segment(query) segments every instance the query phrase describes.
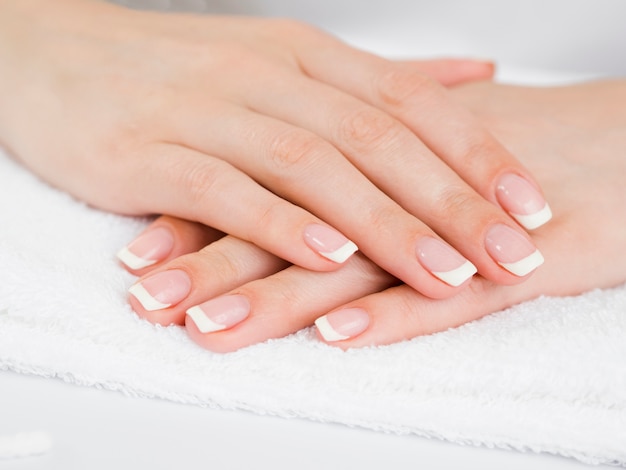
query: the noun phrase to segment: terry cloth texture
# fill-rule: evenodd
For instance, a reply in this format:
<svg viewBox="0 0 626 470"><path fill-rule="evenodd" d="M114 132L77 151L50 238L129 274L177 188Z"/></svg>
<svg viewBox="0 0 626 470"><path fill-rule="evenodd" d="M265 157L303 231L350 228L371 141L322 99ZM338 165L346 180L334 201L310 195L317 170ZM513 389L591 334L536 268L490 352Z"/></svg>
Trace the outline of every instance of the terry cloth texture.
<svg viewBox="0 0 626 470"><path fill-rule="evenodd" d="M380 431L436 437L453 442L559 454L591 463L611 463L626 466L626 287L593 291L577 297L536 299L450 331L390 346L344 351L319 343L310 329L222 356L195 347L180 327L159 328L137 318L126 303L126 292L134 278L119 267L113 255L142 229L148 221L113 215L92 209L48 186L0 153L0 369L58 378L81 385L102 387L144 397L157 397L191 404L347 424Z"/></svg>

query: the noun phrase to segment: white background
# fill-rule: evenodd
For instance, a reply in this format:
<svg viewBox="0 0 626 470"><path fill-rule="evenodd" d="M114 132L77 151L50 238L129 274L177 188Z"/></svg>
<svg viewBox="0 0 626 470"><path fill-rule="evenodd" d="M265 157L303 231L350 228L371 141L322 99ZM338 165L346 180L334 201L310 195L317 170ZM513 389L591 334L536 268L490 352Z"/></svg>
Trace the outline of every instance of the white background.
<svg viewBox="0 0 626 470"><path fill-rule="evenodd" d="M0 375L0 434L40 430L48 432L53 440L53 450L44 456L0 462L0 469L72 469L147 468L156 469L329 468L390 468L573 469L584 467L577 462L557 457L466 447L408 436L393 436L333 425L256 416L247 413L204 409L159 401L125 397L117 393L71 386L52 379L26 377L3 371ZM626 75L626 3L620 0L496 1L416 1L388 0L379 2L322 0L303 2L283 0L224 0L210 2L214 11L295 17L315 23L360 47L390 56L467 56L494 59L502 65L500 77L553 83L567 77L581 77ZM198 0L179 0L178 9L206 10L209 3ZM154 7L172 7L166 0L143 0Z"/></svg>

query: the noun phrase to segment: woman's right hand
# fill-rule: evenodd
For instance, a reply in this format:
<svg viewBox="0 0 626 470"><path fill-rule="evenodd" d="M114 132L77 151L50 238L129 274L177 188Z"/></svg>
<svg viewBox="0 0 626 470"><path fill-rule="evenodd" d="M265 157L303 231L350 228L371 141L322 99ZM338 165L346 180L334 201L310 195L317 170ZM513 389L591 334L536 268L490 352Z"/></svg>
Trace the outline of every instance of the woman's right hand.
<svg viewBox="0 0 626 470"><path fill-rule="evenodd" d="M311 270L332 271L357 249L381 267L428 297L450 297L477 271L494 282L511 285L525 279L543 260L521 225L531 229L549 219L549 207L527 171L467 110L450 99L446 89L426 75L433 72L446 82L490 76L490 66L464 62L447 64L390 61L357 50L311 27L285 20L181 15L134 11L89 0L0 2L0 87L3 105L0 114L1 139L17 158L43 178L95 206L124 214L163 213L202 223L252 243L285 260ZM126 262L138 267L153 261L148 253L124 252Z"/></svg>

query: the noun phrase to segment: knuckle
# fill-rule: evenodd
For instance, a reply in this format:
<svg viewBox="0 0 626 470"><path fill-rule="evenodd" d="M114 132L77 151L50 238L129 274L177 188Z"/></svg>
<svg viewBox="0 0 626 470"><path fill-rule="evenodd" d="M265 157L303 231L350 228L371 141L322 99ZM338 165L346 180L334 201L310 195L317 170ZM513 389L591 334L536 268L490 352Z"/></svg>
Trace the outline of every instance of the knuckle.
<svg viewBox="0 0 626 470"><path fill-rule="evenodd" d="M278 276L273 276L266 278L257 280L235 289L237 294L241 294L251 299L251 303L256 305L263 310L257 310L257 315L261 313L267 321L274 317L280 316L286 321L290 321L282 316L286 314L299 311L299 306L302 304L304 295L301 288L286 278Z"/></svg>
<svg viewBox="0 0 626 470"><path fill-rule="evenodd" d="M249 240L255 243L263 245L262 240L281 240L284 236L284 219L289 212L287 203L280 199L277 199L268 204L256 217L255 223L250 226L252 231L248 236Z"/></svg>
<svg viewBox="0 0 626 470"><path fill-rule="evenodd" d="M438 202L438 218L444 222L444 223L466 219L466 214L479 214L483 212L483 202L477 195L467 190L455 186L444 189L436 199Z"/></svg>
<svg viewBox="0 0 626 470"><path fill-rule="evenodd" d="M201 206L212 200L215 194L220 194L220 190L219 185L222 179L224 167L217 161L208 160L200 164L173 171L175 180L174 184L184 189L188 196L191 204L195 207L199 205Z"/></svg>
<svg viewBox="0 0 626 470"><path fill-rule="evenodd" d="M392 142L399 137L402 128L398 122L390 116L373 108L366 107L352 113L343 118L339 127L339 139L359 151L365 150L386 148Z"/></svg>
<svg viewBox="0 0 626 470"><path fill-rule="evenodd" d="M402 106L407 101L419 97L423 99L433 94L437 88L436 82L428 76L418 72L399 67L393 67L381 74L377 82L377 94L380 100L385 104L394 107Z"/></svg>
<svg viewBox="0 0 626 470"><path fill-rule="evenodd" d="M384 204L382 205L370 207L367 214L367 225L373 229L373 232L381 235L382 237L397 236L394 232L404 214L401 208L391 204Z"/></svg>
<svg viewBox="0 0 626 470"><path fill-rule="evenodd" d="M458 153L463 156L459 163L461 172L477 172L482 174L486 180L491 173L498 171L501 166L508 165L511 160L495 140L482 133L475 135L469 135L464 138L460 137L459 144ZM493 171L488 171L490 167ZM484 171L488 172L485 176Z"/></svg>
<svg viewBox="0 0 626 470"><path fill-rule="evenodd" d="M289 130L276 136L271 140L269 150L269 157L274 168L279 170L284 173L290 173L295 169L303 169L309 166L319 157L321 144L320 139L314 135L298 130Z"/></svg>
<svg viewBox="0 0 626 470"><path fill-rule="evenodd" d="M239 258L231 256L226 252L211 249L203 254L205 258L203 264L209 268L212 276L214 276L221 280L221 285L237 285L244 276L245 270L245 266L240 262Z"/></svg>
<svg viewBox="0 0 626 470"><path fill-rule="evenodd" d="M297 311L303 300L304 295L302 289L286 279L280 278L273 279L270 289L273 292L272 305L280 307L279 311L286 312L290 312Z"/></svg>
<svg viewBox="0 0 626 470"><path fill-rule="evenodd" d="M399 282L396 278L361 254L357 253L353 258L351 262L354 267L359 284L364 285L372 286L378 289L386 288L398 283Z"/></svg>

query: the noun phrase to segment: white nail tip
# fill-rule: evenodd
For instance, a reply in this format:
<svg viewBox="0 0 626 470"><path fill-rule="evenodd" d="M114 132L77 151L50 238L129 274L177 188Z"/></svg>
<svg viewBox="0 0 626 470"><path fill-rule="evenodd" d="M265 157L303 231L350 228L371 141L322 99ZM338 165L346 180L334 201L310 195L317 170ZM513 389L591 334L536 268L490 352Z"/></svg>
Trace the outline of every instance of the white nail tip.
<svg viewBox="0 0 626 470"><path fill-rule="evenodd" d="M546 202L546 205L539 211L532 214L523 215L521 214L510 213L513 218L521 225L527 229L530 230L537 228L548 222L552 217L552 213L550 207Z"/></svg>
<svg viewBox="0 0 626 470"><path fill-rule="evenodd" d="M438 272L432 271L432 274L444 282L451 286L456 287L462 284L467 280L477 273L477 269L471 262L467 261L462 265L453 270L442 272Z"/></svg>
<svg viewBox="0 0 626 470"><path fill-rule="evenodd" d="M510 272L518 276L524 276L531 272L544 263L544 259L542 255L539 250L537 250L525 258L513 263L498 263Z"/></svg>
<svg viewBox="0 0 626 470"><path fill-rule="evenodd" d="M171 304L165 304L160 302L156 299L145 289L141 283L137 283L129 288L129 293L135 297L141 304L145 310L150 311L161 310L167 308L171 306Z"/></svg>
<svg viewBox="0 0 626 470"><path fill-rule="evenodd" d="M322 337L329 342L344 340L349 338L349 336L343 335L337 332L330 324L326 316L322 316L315 321L315 324Z"/></svg>
<svg viewBox="0 0 626 470"><path fill-rule="evenodd" d="M155 264L158 260L147 260L137 256L127 249L129 248L123 247L117 254L118 259L127 266L133 270L137 270Z"/></svg>
<svg viewBox="0 0 626 470"><path fill-rule="evenodd" d="M332 252L318 252L323 256L328 259L337 263L342 263L346 261L351 255L355 253L358 249L357 245L351 241L349 241L338 249Z"/></svg>
<svg viewBox="0 0 626 470"><path fill-rule="evenodd" d="M204 312L199 306L194 306L186 311L186 313L191 319L195 324L201 333L207 333L224 330L227 326L213 322Z"/></svg>

